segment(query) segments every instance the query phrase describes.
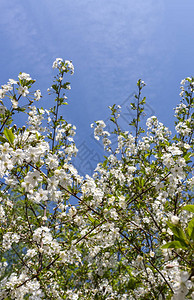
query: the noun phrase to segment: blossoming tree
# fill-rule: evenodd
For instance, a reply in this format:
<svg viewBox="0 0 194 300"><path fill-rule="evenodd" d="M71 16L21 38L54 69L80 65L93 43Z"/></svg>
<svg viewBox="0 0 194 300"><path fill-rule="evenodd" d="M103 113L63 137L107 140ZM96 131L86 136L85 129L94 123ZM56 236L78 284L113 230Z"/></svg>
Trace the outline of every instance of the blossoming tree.
<svg viewBox="0 0 194 300"><path fill-rule="evenodd" d="M194 277L194 210L192 188L194 183L192 175L193 125L192 111L193 105L194 78L187 78L181 82L181 103L175 108L175 136L154 116L147 120L145 128L141 127L141 117L144 112L145 97L142 98L142 90L145 84L141 79L137 83L138 92L130 108L136 112L136 117L129 121L128 131L122 131L119 125L120 107L116 105L110 107L114 131L108 132L105 124L101 119L93 124L95 138L102 140L106 154L104 162L98 164L92 176L81 177L71 161L78 151L74 143L75 127L64 120L60 113L61 106L67 104L66 90L70 89L70 83L64 81L64 77L74 73L73 62L56 59L52 66L58 72L48 93L55 99L51 109L36 108L33 101L38 101L42 98L40 90L30 92L35 81L27 73L20 73L17 80L10 79L0 90L0 175L1 179L0 200L0 299L153 299L194 299L193 285ZM23 128L12 123L16 113L28 115L27 123ZM117 145L113 148L111 140L117 136ZM72 205L72 199L76 199L76 205Z"/></svg>

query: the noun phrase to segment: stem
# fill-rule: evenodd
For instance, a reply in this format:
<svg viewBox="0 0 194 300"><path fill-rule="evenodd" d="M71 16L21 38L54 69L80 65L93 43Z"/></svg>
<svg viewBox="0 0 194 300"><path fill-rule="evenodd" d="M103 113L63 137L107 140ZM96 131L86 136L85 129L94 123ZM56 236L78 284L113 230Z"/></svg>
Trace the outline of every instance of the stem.
<svg viewBox="0 0 194 300"><path fill-rule="evenodd" d="M170 285L164 276L158 268L154 265L150 259L148 259L148 261L152 266L161 276L164 280L166 284L167 284L173 294L173 291ZM126 236L120 231L120 233L131 245L131 243L130 239ZM137 249L139 248L133 244L132 246L136 249L138 253L142 254L141 250Z"/></svg>
<svg viewBox="0 0 194 300"><path fill-rule="evenodd" d="M30 268L25 262L22 257L21 257L13 246L12 244L12 248L13 250L21 261L23 265L25 265L28 270L32 273L33 273L33 272Z"/></svg>
<svg viewBox="0 0 194 300"><path fill-rule="evenodd" d="M139 118L140 114L139 111L139 107L140 103L139 105L141 93L141 88L139 85L138 89L139 88L137 99L138 100L137 107L136 123L136 132L135 136L136 134L135 139L135 146L137 146L138 131L139 125Z"/></svg>
<svg viewBox="0 0 194 300"><path fill-rule="evenodd" d="M102 225L106 220L103 220L103 221L95 226L88 232L83 236L77 240L74 244L75 245L79 243L79 242L85 238L94 230L98 227Z"/></svg>
<svg viewBox="0 0 194 300"><path fill-rule="evenodd" d="M60 186L58 187L64 190L69 194L74 197L82 203L85 200L83 199L82 199L79 197L74 193L73 193L59 184L58 186ZM45 179L49 179L48 178L39 168L35 166L30 163L28 163L28 165L37 170L42 174ZM101 214L96 211L86 203L84 203L89 209L99 216L101 216Z"/></svg>
<svg viewBox="0 0 194 300"><path fill-rule="evenodd" d="M14 108L11 109L13 110L11 110L9 115L7 116L2 125L0 129L0 134L7 121L12 114L12 113L14 110ZM20 101L18 100L21 98L21 94L18 98L19 99L16 99L16 101Z"/></svg>
<svg viewBox="0 0 194 300"><path fill-rule="evenodd" d="M165 282L168 286L173 294L174 294L174 293L170 285L160 270L153 264L151 260L148 259L149 262L157 272L161 275Z"/></svg>
<svg viewBox="0 0 194 300"><path fill-rule="evenodd" d="M13 114L11 114L7 116L2 125L0 129L0 133L1 132L6 123L10 116L11 115ZM13 111L13 109L12 109L10 113L14 112Z"/></svg>
<svg viewBox="0 0 194 300"><path fill-rule="evenodd" d="M61 87L62 82L60 80L59 89L57 93L57 102L56 109L54 113L54 122L53 120L54 125L53 130L54 128L52 142L52 146L51 148L53 153L55 139L56 131L56 127L57 127L56 123L58 116L59 106L59 102Z"/></svg>
<svg viewBox="0 0 194 300"><path fill-rule="evenodd" d="M128 205L137 200L139 197L147 192L152 189L156 187L153 185L147 188L147 189L142 191L141 193L137 194L137 195L134 199L133 196L131 198L133 199L129 199L127 202L127 206ZM162 182L162 180L166 180L166 178L171 174L169 171L169 173L162 178L161 178L160 182Z"/></svg>

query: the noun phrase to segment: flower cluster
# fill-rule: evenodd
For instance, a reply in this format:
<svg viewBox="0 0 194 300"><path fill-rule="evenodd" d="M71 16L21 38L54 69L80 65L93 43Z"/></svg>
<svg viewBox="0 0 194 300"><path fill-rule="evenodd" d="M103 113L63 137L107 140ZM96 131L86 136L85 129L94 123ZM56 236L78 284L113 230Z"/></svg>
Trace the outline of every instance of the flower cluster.
<svg viewBox="0 0 194 300"><path fill-rule="evenodd" d="M72 62L58 58L53 62L53 67L58 73L48 94L55 95L53 108L46 109L35 107L32 103L42 98L40 90L30 92L34 82L28 73L20 73L17 81L11 79L0 89L0 187L0 299L27 299L31 300L48 299L109 299L127 300L140 299L193 299L194 266L193 262L194 240L194 208L192 194L194 179L192 175L193 125L193 96L194 78L187 77L181 84L181 103L175 109L175 135L154 116L148 118L145 129L140 127L146 99L141 95L145 84L141 79L137 83L138 92L131 107L137 114L130 124L131 128L124 131L119 126L121 107L115 104L111 108L111 120L116 128L112 132L105 130L106 124L101 119L90 126L94 129L94 135L97 140L102 140L106 153L105 160L97 165L93 175L82 177L72 163L72 158L78 152L74 140L76 127L65 120L59 114L61 106L66 104L66 90L70 90L70 82L63 82L64 76L75 73ZM15 110L28 116L27 124L19 129L13 122ZM11 109L6 108L5 101L11 101ZM117 143L114 147L112 141L116 136ZM21 105L21 96L25 104Z"/></svg>

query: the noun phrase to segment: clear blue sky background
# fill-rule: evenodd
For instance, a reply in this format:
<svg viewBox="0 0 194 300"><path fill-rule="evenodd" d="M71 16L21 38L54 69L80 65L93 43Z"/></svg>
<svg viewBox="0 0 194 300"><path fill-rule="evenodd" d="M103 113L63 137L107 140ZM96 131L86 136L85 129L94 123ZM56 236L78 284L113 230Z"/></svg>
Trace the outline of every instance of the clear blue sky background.
<svg viewBox="0 0 194 300"><path fill-rule="evenodd" d="M95 154L101 153L101 148L95 144L90 136L91 132L90 124L95 120L107 118L109 111L107 107L115 103L122 104L136 88L136 82L140 77L148 84L144 91L149 105L148 109L148 115L153 113L158 116L161 121L172 128L173 123L173 109L179 101L179 85L181 80L187 76L194 76L194 0L164 0L75 0L71 1L63 0L0 0L0 35L1 39L0 56L0 83L5 84L9 78L16 78L20 71L29 73L33 78L37 79L36 87L41 89L43 94L51 84L52 72L52 62L57 57L73 60L75 68L75 75L71 77L72 89L69 95L69 106L64 109L63 113L66 119L77 126L77 144L83 145L83 141L94 155L85 155L91 162L83 167L83 157L78 166L81 170L88 169L89 174ZM46 97L42 103L48 107L51 105L51 99Z"/></svg>

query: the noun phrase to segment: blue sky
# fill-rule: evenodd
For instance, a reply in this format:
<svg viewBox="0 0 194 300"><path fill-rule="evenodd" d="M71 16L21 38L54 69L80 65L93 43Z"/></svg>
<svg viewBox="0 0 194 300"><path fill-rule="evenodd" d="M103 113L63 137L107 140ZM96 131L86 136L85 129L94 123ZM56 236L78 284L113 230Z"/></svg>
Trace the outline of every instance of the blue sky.
<svg viewBox="0 0 194 300"><path fill-rule="evenodd" d="M179 101L179 84L184 77L194 75L194 62L193 58L194 48L194 0L176 0L81 0L68 1L64 0L14 0L10 1L0 0L0 33L1 37L0 58L0 83L5 84L9 78L16 78L19 72L27 72L38 81L36 86L44 93L51 84L51 79L53 75L52 62L57 57L72 60L75 67L75 75L70 78L72 89L69 95L69 106L64 108L62 113L66 119L77 126L77 145L84 143L96 154L101 151L91 138L91 131L90 124L95 120L107 118L109 111L107 107L115 103L122 104L136 89L136 82L140 77L148 84L144 91L149 105L148 109L148 115L153 113L158 116L161 121L171 128L172 124L173 109ZM51 99L47 97L43 100L42 105L49 107L51 103Z"/></svg>

